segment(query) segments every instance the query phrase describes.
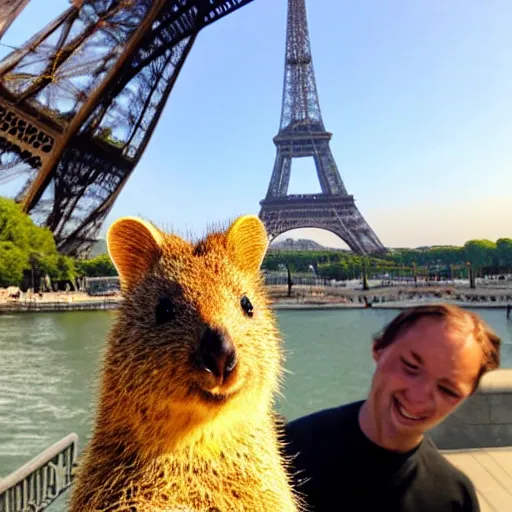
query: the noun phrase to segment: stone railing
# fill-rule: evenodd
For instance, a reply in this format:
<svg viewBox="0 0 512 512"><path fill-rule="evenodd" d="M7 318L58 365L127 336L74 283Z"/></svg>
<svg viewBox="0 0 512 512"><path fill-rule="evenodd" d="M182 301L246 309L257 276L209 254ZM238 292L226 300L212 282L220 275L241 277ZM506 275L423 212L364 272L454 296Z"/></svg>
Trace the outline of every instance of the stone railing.
<svg viewBox="0 0 512 512"><path fill-rule="evenodd" d="M478 390L441 424L431 431L429 435L439 449L444 450L469 449L495 447L512 446L512 369L499 369L486 374L482 379Z"/></svg>

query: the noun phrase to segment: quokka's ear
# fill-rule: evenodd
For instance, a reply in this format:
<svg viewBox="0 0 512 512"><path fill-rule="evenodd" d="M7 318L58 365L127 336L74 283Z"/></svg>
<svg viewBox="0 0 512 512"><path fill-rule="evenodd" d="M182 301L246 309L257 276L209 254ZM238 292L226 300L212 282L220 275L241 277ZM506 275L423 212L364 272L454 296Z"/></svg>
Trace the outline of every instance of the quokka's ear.
<svg viewBox="0 0 512 512"><path fill-rule="evenodd" d="M234 221L228 229L226 233L227 243L228 249L234 257L236 265L242 270L252 273L259 271L268 247L268 236L264 225L260 219L254 215L245 215Z"/></svg>
<svg viewBox="0 0 512 512"><path fill-rule="evenodd" d="M109 254L119 275L123 292L130 289L141 280L145 273L161 254L161 250L163 242L163 235L158 229L148 222L136 217L123 217L114 222L110 227L107 233L107 245Z"/></svg>

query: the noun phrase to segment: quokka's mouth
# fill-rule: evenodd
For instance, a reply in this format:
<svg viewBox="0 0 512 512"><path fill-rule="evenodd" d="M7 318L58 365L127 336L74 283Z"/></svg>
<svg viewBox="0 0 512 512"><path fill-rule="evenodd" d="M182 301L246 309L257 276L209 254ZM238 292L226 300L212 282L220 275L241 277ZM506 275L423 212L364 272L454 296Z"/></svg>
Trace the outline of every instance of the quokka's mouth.
<svg viewBox="0 0 512 512"><path fill-rule="evenodd" d="M226 403L234 397L239 393L241 388L239 387L235 390L227 392L216 392L209 390L207 390L197 384L193 386L192 392L197 395L204 401L210 404L219 404Z"/></svg>
<svg viewBox="0 0 512 512"><path fill-rule="evenodd" d="M223 403L228 401L232 395L233 394L220 394L214 393L201 389L200 390L200 394L203 399L208 402L215 403Z"/></svg>

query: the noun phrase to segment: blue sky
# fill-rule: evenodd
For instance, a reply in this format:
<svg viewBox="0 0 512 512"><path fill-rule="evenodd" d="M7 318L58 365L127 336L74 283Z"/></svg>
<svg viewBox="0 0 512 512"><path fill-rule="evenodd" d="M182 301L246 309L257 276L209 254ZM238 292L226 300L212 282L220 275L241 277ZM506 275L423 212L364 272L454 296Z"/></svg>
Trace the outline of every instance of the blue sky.
<svg viewBox="0 0 512 512"><path fill-rule="evenodd" d="M331 148L348 191L355 196L357 207L387 247L462 243L471 238L512 237L512 4L509 0L369 0L360 2L345 0L307 0L310 35L321 109L326 129L333 133ZM107 224L124 215L140 215L166 227L202 235L209 224L223 222L236 215L259 212L259 201L265 197L275 157L273 138L279 127L283 79L287 0L255 0L247 6L202 31L184 67L147 150L109 215ZM1 42L17 46L68 5L64 0L33 0ZM306 193L320 191L312 161L302 160L293 163L289 193ZM330 246L346 246L333 235L315 229L285 234L311 237ZM20 183L0 186L0 194L13 195Z"/></svg>

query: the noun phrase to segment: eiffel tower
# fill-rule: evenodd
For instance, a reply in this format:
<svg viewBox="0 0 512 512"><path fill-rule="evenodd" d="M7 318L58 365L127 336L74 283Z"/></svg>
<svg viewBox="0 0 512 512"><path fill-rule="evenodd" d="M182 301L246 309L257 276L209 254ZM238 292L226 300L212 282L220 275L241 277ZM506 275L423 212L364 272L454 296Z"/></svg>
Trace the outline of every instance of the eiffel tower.
<svg viewBox="0 0 512 512"><path fill-rule="evenodd" d="M348 194L340 175L329 145L332 134L325 130L320 110L310 46L305 0L288 0L287 36L284 86L280 130L273 140L277 148L275 163L266 197L260 202L261 208L259 216L265 225L271 239L289 230L299 228L321 228L337 235L357 254L385 252L385 248L356 207L353 196ZM292 158L313 157L322 193L294 195L288 194Z"/></svg>
<svg viewBox="0 0 512 512"><path fill-rule="evenodd" d="M253 0L71 0L70 7L19 48L7 55L0 63L0 183L25 175L26 181L16 198L37 223L50 228L60 251L70 255L85 255L94 242L103 222L146 148L181 69L200 30ZM0 0L0 38L27 4L30 0Z"/></svg>

